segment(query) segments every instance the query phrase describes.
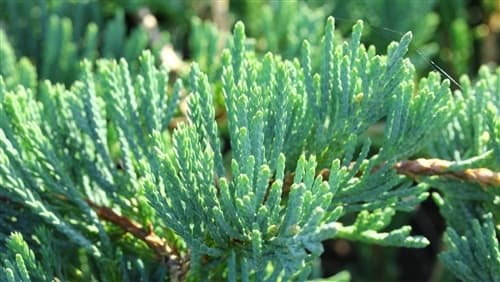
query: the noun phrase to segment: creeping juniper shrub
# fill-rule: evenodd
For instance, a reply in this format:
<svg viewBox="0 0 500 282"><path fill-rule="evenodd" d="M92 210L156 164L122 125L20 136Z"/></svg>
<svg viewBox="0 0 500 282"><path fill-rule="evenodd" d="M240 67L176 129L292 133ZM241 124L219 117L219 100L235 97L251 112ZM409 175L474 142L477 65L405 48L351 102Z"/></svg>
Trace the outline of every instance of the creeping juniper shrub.
<svg viewBox="0 0 500 282"><path fill-rule="evenodd" d="M229 47L220 56L220 75L204 73L195 62L186 77L170 84L168 70L157 66L151 53L145 50L137 61L102 59L92 62L84 59L78 67L79 78L68 87L48 81L37 81L36 69L25 60L16 58L9 44L1 45L0 109L0 231L1 246L0 281L196 281L201 280L283 281L308 279L323 249L322 240L335 238L385 246L421 248L430 244L425 237L411 234L411 226L390 224L397 213L413 211L423 200L432 197L439 206L448 226L445 239L446 249L439 257L463 281L498 281L500 277L500 255L497 241L500 156L500 69L481 68L479 81L460 80L464 90L451 94L449 82L433 71L415 83L415 68L405 56L412 38L411 32L389 45L383 55L360 42L364 23L355 23L349 41L335 39L334 18L328 18L321 43L314 45L306 41L296 47L300 56L287 60L272 52L261 56L248 47L243 23L236 23ZM225 155L215 107L217 95L222 94L231 155ZM365 132L383 122L383 146L374 146ZM168 131L181 101L188 109L184 120ZM318 53L320 65L313 67L311 52ZM429 158L411 160L417 152L425 152Z"/></svg>

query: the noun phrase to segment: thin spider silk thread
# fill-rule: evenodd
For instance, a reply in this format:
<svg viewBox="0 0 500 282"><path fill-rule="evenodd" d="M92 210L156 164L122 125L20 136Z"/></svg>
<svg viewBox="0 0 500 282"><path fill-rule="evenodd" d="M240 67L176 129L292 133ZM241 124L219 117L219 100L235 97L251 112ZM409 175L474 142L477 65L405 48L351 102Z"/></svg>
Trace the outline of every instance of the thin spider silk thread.
<svg viewBox="0 0 500 282"><path fill-rule="evenodd" d="M461 90L463 90L460 84L447 72L441 67L433 60L429 58L422 53L421 49L415 47L415 51L420 58L424 60L427 64L431 66L449 80L451 81L451 83ZM369 23L367 19L362 19L363 23L371 27L375 30L383 30L397 35L401 37L405 33L388 27L383 27L374 25ZM356 21L350 18L340 17L333 15L335 20L354 23Z"/></svg>

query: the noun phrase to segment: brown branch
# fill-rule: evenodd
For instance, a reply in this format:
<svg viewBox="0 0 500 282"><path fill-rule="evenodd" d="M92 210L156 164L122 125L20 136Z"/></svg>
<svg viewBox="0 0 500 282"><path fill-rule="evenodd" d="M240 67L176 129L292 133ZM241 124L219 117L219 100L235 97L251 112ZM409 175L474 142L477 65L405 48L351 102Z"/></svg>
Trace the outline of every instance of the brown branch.
<svg viewBox="0 0 500 282"><path fill-rule="evenodd" d="M87 199L86 202L96 213L100 219L110 222L133 235L135 237L146 243L149 248L153 250L158 257L164 260L169 269L170 281L183 281L190 267L190 254L188 253L182 257L179 251L174 247L169 246L167 241L155 234L151 225L150 225L145 229L138 223L124 216L118 214L110 208L97 205L97 204ZM21 204L13 201L8 197L0 195L0 202L11 203L21 206ZM69 200L63 195L56 194L55 197L63 201Z"/></svg>
<svg viewBox="0 0 500 282"><path fill-rule="evenodd" d="M189 269L190 263L190 257L189 253L182 257L179 251L174 247L169 246L167 241L155 234L151 225L146 230L138 223L124 216L118 214L110 208L97 205L89 200L85 201L92 207L100 219L110 222L131 234L146 243L148 247L154 251L156 255L164 259L169 268L171 281L183 281ZM478 183L482 186L500 186L500 173L484 168L480 168L466 169L462 171L451 171L450 168L454 163L449 161L437 159L418 159L414 160L400 161L393 166L397 173L411 177L417 180L421 176L431 176L436 175L454 178ZM282 197L286 197L290 191L295 174L293 172L286 175L283 181ZM330 172L328 169L323 169L317 174L322 176L324 180L328 180ZM0 202L10 202L10 198L0 196ZM275 179L270 179L268 191Z"/></svg>
<svg viewBox="0 0 500 282"><path fill-rule="evenodd" d="M421 176L430 176L437 175L451 178L460 179L464 181L474 182L479 184L483 187L488 186L500 186L500 172L495 172L489 169L483 168L477 168L467 169L460 171L451 171L450 168L455 162L438 159L426 159L420 158L416 160L409 160L397 162L393 167L397 173L410 177L417 181L418 181ZM295 175L294 171L285 175L283 182L282 193L282 197L287 197L290 191ZM328 180L330 172L329 169L323 169L317 174L322 176L323 180ZM264 201L265 202L271 186L275 180L271 178Z"/></svg>
<svg viewBox="0 0 500 282"><path fill-rule="evenodd" d="M169 268L169 272L171 281L183 281L189 269L190 259L188 254L182 258L177 248L169 246L167 242L154 233L152 226L148 226L147 231L138 223L124 216L119 215L111 209L107 207L100 206L87 199L87 202L94 210L100 219L110 222L126 231L130 233L135 237L143 241L154 251L156 255L164 259Z"/></svg>
<svg viewBox="0 0 500 282"><path fill-rule="evenodd" d="M483 186L500 186L500 172L495 172L485 168L477 168L467 169L460 171L450 171L449 169L454 163L454 162L438 159L424 159L420 158L420 159L408 161L402 161L395 164L394 167L399 174L403 174L415 178L419 176L428 176L437 175L456 178L466 181L475 182Z"/></svg>

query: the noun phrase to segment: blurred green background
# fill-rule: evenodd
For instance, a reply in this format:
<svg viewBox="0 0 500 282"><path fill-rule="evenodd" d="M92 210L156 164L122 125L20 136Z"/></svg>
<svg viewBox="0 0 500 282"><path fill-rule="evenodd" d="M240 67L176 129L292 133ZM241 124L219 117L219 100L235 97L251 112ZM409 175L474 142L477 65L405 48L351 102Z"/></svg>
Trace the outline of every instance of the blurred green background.
<svg viewBox="0 0 500 282"><path fill-rule="evenodd" d="M421 74L436 68L436 64L453 78L463 74L474 75L481 64L499 64L500 3L496 0L418 0L400 0L307 1L225 0L100 0L0 0L0 26L6 33L18 57L26 56L38 67L41 77L68 83L75 78L76 67L79 58L115 57L136 58L143 48L153 48L158 56L165 45L172 46L179 58L186 62L196 60L200 62L205 71L215 71L214 57L224 46L234 21L241 20L246 24L248 35L253 39L249 42L260 55L267 51L278 53L287 58L297 56L301 41L308 39L313 47L319 42L326 17L330 15L335 17L339 35L348 37L352 26L358 18L365 21L364 43L382 49L391 41L398 40L406 31L412 31L414 36L409 55Z"/></svg>

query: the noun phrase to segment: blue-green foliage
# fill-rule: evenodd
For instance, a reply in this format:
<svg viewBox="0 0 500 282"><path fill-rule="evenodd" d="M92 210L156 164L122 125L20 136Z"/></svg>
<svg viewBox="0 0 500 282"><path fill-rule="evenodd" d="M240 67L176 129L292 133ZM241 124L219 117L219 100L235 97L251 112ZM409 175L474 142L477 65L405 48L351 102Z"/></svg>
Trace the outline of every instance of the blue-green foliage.
<svg viewBox="0 0 500 282"><path fill-rule="evenodd" d="M335 37L333 17L327 20L324 37L298 44L305 34L290 37L291 28L267 37L269 48L281 49L281 35L294 43L284 58L291 58L298 52L300 58L289 61L271 52L261 57L248 46L243 23L236 24L232 41L219 60L215 58L218 36L214 29L195 21L192 25L207 37L208 52L200 52L201 41L192 41L195 58L202 60L199 64L194 63L184 83L169 84L167 71L157 67L150 52L143 52L134 69L127 60L72 63L79 58L96 59L97 26L89 24L86 31L84 48L73 41L72 22L55 15L48 20L44 34L48 37L38 70L41 77L74 83L69 87L45 81L38 83L35 69L26 58L18 61L10 44L0 45L0 53L5 59L0 65L0 225L2 279L18 280L117 281L165 280L167 269L142 242L113 225L99 219L95 205L106 207L144 226L153 226L154 232L190 259L189 279L248 281L305 280L323 249L321 242L329 238L341 238L386 246L423 247L429 243L424 237L410 235L410 226L389 227L396 212L409 211L428 196L429 184L443 194L433 194L451 228L447 231L450 250L442 256L446 266L483 265L485 271L479 274L494 277L499 254L493 226L498 212L497 190L482 191L479 185L437 177L425 178L419 186L391 169L396 161L410 157L438 136L440 144L434 144L430 151L435 156L459 161L449 169L458 170L482 165L497 171L500 165L499 74L482 69L480 81L473 87L464 79L464 92L453 102L448 83L434 73L414 84L415 68L405 56L412 37L410 32L388 46L386 55L378 55L373 47L366 47L359 42L364 29L361 21L354 26L350 41L342 42ZM137 53L142 47L141 35L133 36L124 54L119 45L126 41L122 13L118 12L116 18L104 30L102 55L111 57ZM222 152L224 140L220 136L214 105L218 90L222 92L231 150L228 158ZM175 112L182 93L186 93L189 107L187 123L179 125L172 135L165 130ZM384 128L382 147L374 146L365 138L367 130L382 123ZM463 279L487 279L464 268ZM476 220L471 232L463 218ZM479 255L458 251L478 247ZM293 22L283 11L278 20ZM9 235L13 229L23 233L25 241L17 234ZM76 254L61 263L64 253ZM316 19L310 25L298 24L316 30ZM473 240L470 236L484 236L485 240ZM0 30L0 39L7 38ZM462 189L454 195L452 189Z"/></svg>
<svg viewBox="0 0 500 282"><path fill-rule="evenodd" d="M500 68L492 70L485 66L480 69L478 80L473 84L467 76L463 76L460 80L462 91L455 91L456 103L456 116L446 129L441 131L438 142L433 143L430 149L430 153L435 156L446 159L458 161L462 161L485 154L491 155L490 149L499 153L498 145L498 116L500 113ZM484 165L493 168L491 162L493 158L490 157L485 163L484 158L479 165ZM500 161L496 158L496 167L500 166Z"/></svg>
<svg viewBox="0 0 500 282"><path fill-rule="evenodd" d="M348 148L348 144L353 144L352 139L356 139L371 126L383 119L387 119L382 158L386 159L391 156L397 159L411 154L419 150L423 141L448 121L451 113L447 112L450 105L448 82L441 84L439 76L434 73L423 79L416 90L412 80L414 76L414 69L409 61L403 58L411 39L411 33L404 35L399 44L393 43L389 45L386 57L376 55L373 48L366 48L359 44L362 30L362 22L354 26L351 40L339 46L334 46L333 20L329 19L326 30L321 77L311 73L307 44L305 44L301 63L304 77L303 86L307 93L306 108L302 122L308 122L311 129L310 137L305 139L296 138L302 141L307 151L317 154L321 154L321 158L330 161L332 157L340 158L344 152L352 152L354 148ZM329 148L325 152L315 151L319 149ZM301 123L296 128L302 128Z"/></svg>
<svg viewBox="0 0 500 282"><path fill-rule="evenodd" d="M363 33L363 42L375 45L377 49L383 49L392 41L398 39L405 31L412 31L415 36L409 49L408 56L421 74L422 70L429 67L428 58L434 57L439 52L439 46L434 42L440 18L433 10L437 4L435 0L416 1L372 1L368 0L346 1L337 0L325 1L300 1L294 0L284 1L250 0L252 1L239 0L239 5L235 5L234 10L247 25L249 36L254 38L257 49L261 51L267 51L278 52L286 58L292 58L298 56L302 40L308 40L314 47L318 44L321 38L323 28L322 23L328 15L335 17L338 23L339 34L347 34L353 24L359 19L369 23ZM322 61L317 49L312 49L313 69ZM458 42L455 47L465 50L468 42ZM463 7L459 3L456 7Z"/></svg>
<svg viewBox="0 0 500 282"><path fill-rule="evenodd" d="M498 118L500 111L500 67L493 71L484 66L479 72L479 79L473 85L465 75L461 80L462 90L455 93L456 101L455 117L449 125L442 130L437 141L431 144L429 151L433 156L456 162L449 168L450 172L480 167L496 171L500 170L500 123ZM498 184L493 183L493 188L483 189L480 183L467 182L467 183L451 179L430 178L425 181L430 183L444 192L445 198L452 198L457 200L449 200L445 202L457 204L462 201L473 201L472 207L478 205L482 207L486 206L486 210L494 213L494 218L498 223L498 203L495 199L500 193L497 188ZM450 213L447 220L463 225L463 218L456 214ZM461 192L456 193L457 189ZM465 229L460 228L463 232Z"/></svg>
<svg viewBox="0 0 500 282"><path fill-rule="evenodd" d="M158 167L158 161L153 151L148 150L157 140L153 133L163 131L174 114L181 89L180 83L176 84L169 97L168 74L166 70L155 67L151 52L144 52L138 62L140 69L133 76L129 72L129 66L125 60L115 61L99 60L95 76L92 64L87 61L82 62L82 76L69 89L45 81L36 89L26 88L20 85L9 91L0 77L0 170L1 196L9 200L5 206L9 211L21 207L23 216L1 219L0 232L3 236L16 229L16 222L35 218L32 228L43 225L50 226L57 235L72 243L67 249L84 250L81 257L91 261L94 269L85 275L90 279L99 279L99 275L110 277L128 276L143 275L156 270L144 263L152 257L131 258L125 245L136 244L128 238L124 238L121 246L112 245L110 237L117 231L110 230L100 221L88 201L109 207L114 207L124 215L140 220L143 225L154 221L151 208L147 205L141 180L147 172L145 166ZM143 268L128 269L127 264L143 264ZM124 265L112 267L105 266L112 261ZM76 261L76 267L83 262Z"/></svg>
<svg viewBox="0 0 500 282"><path fill-rule="evenodd" d="M487 186L483 183L466 182L457 179L437 177L431 177L423 180L427 183L438 189L440 193L434 193L433 197L438 205L447 223L446 242L450 249L441 255L442 262L458 277L466 281L498 281L500 274L497 233L494 227L500 220L500 209L499 204L500 191L498 181L491 183ZM454 120L440 133L439 138L431 146L429 151L433 156L455 161L448 171L463 171L470 168L482 167L498 173L500 169L500 68L494 70L484 67L479 70L479 78L475 83L471 83L468 77L464 76L460 81L463 90L455 92L456 107Z"/></svg>
<svg viewBox="0 0 500 282"><path fill-rule="evenodd" d="M331 13L338 18L339 24L343 30L348 29L353 19L361 19L369 23L364 34L364 42L372 44L379 48L383 48L391 41L400 36L401 33L411 30L415 36L409 49L409 57L418 70L429 67L428 63L426 59L433 56L439 51L439 47L433 40L437 30L440 18L433 10L439 1L432 0L418 1L395 1L385 0L379 1L359 0L357 1L331 1Z"/></svg>
<svg viewBox="0 0 500 282"><path fill-rule="evenodd" d="M51 281L50 276L46 275L50 272L48 269L44 269L35 256L33 252L29 247L27 243L23 238L22 234L18 233L12 233L6 243L7 249L0 257L0 280L8 282L25 281Z"/></svg>
<svg viewBox="0 0 500 282"><path fill-rule="evenodd" d="M450 249L440 255L440 259L442 260L446 267L453 271L454 274L462 280L467 282L480 281L500 281L500 254L498 241L495 229L495 225L491 214L486 214L482 218L474 219L469 224L469 228L463 235L459 235L452 227L447 230L445 241Z"/></svg>
<svg viewBox="0 0 500 282"><path fill-rule="evenodd" d="M222 60L222 87L232 150L230 171L224 166L213 107L213 94L207 76L194 64L189 79L190 124L177 128L173 135L174 155L162 154L160 179L151 179L149 198L158 215L184 240L191 251L192 270L199 275L214 275L209 266L225 264L229 271L222 275L230 281L237 279L274 280L280 277L285 280L292 278L304 279L310 270L310 262L322 252L321 239L336 237L394 246L422 247L428 244L426 238L410 236L410 227L406 226L386 232L377 232L386 228L397 210L408 210L427 197L425 185L415 187L389 169L396 159L406 157L420 149L434 132L449 121L451 102L447 83L442 83L436 73L421 81L416 91L413 85L414 69L409 61L403 58L411 38L409 34L389 46L387 56L376 55L374 49L367 49L359 43L362 22L355 25L352 40L338 46L334 41L334 20L329 18L324 39L323 67L319 74L311 73L309 47L306 41L301 61L285 61L276 55L266 54L261 60L246 50L244 27L241 23L236 24L232 48L223 52ZM376 156L368 158L369 141L362 142L361 136L369 127L382 119L387 120L384 146ZM360 212L353 225L344 226L339 220L343 215ZM330 169L328 182L316 174L322 168ZM359 155L354 159L354 152L359 143L363 144ZM284 175L295 173L290 184ZM267 273L262 271L266 266L271 270Z"/></svg>
<svg viewBox="0 0 500 282"><path fill-rule="evenodd" d="M190 45L190 50L192 54L192 58L200 67L203 71L209 75L211 81L213 81L215 76L220 68L220 61L217 61L220 56L219 52L221 47L220 45L225 35L221 34L213 23L206 21L202 21L198 18L193 18L191 22Z"/></svg>

